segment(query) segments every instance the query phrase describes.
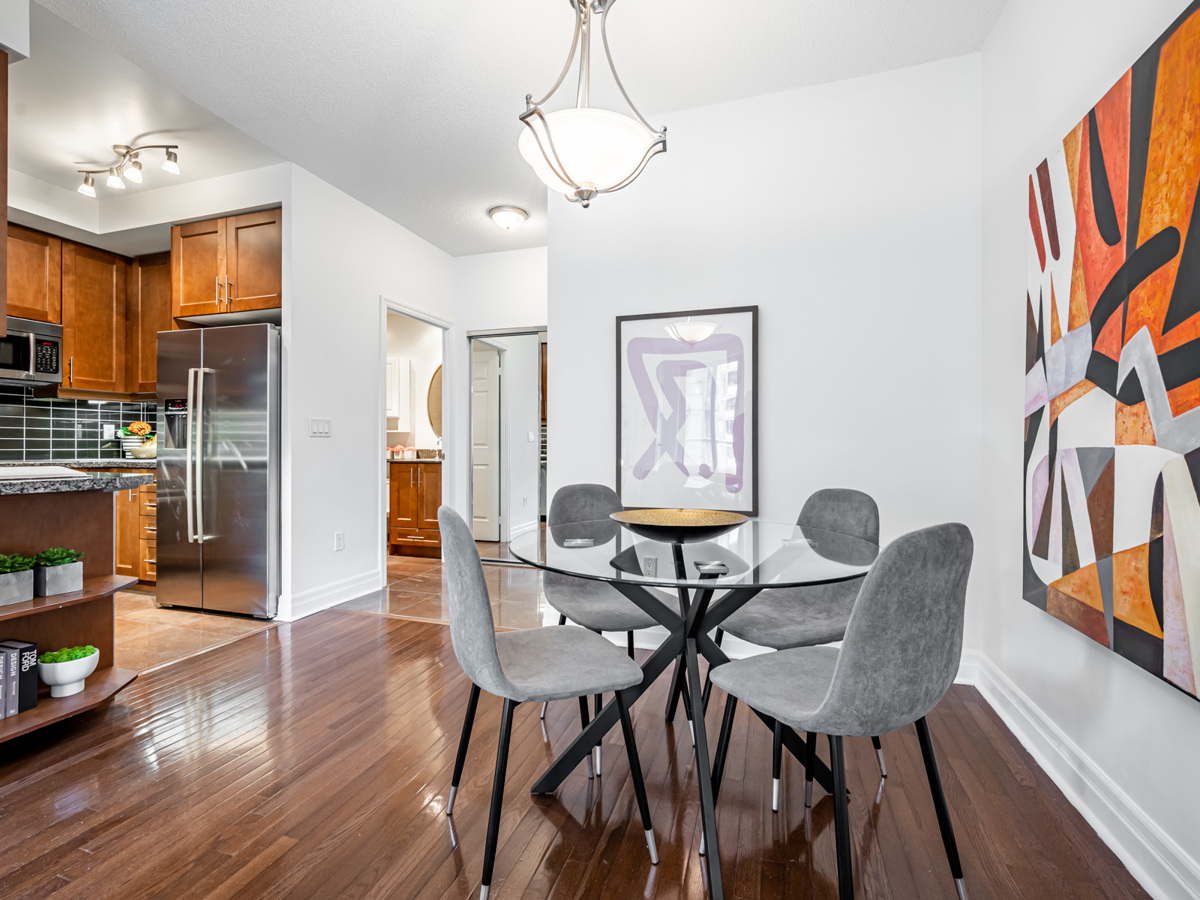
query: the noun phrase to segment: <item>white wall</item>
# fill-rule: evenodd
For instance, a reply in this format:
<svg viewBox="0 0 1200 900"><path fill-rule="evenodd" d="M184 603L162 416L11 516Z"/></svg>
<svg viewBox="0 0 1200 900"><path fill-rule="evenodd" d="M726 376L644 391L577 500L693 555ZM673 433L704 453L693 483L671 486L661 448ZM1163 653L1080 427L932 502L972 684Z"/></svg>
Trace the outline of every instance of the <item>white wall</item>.
<svg viewBox="0 0 1200 900"><path fill-rule="evenodd" d="M401 441L406 446L430 449L438 447L440 439L434 431L428 415L428 392L433 375L443 362L443 329L400 314L390 313L387 317L387 358L396 357L412 365L410 386L413 397L411 428L408 432L387 432L387 445L394 446Z"/></svg>
<svg viewBox="0 0 1200 900"><path fill-rule="evenodd" d="M539 397L540 365L540 337L534 334L507 336L501 339L506 348L502 359L501 382L502 404L502 444L501 453L504 482L502 501L504 528L501 532L511 538L535 529L539 522L540 426L541 417Z"/></svg>
<svg viewBox="0 0 1200 900"><path fill-rule="evenodd" d="M883 531L889 536L946 520L962 520L978 531L980 411L980 75L977 55L881 75L659 116L670 128L669 149L626 191L599 198L586 211L551 195L549 207L549 489L582 481L615 484L615 315L759 304L760 511L766 519L793 521L807 495L821 487L846 486L867 490L880 502Z"/></svg>
<svg viewBox="0 0 1200 900"><path fill-rule="evenodd" d="M1025 242L1028 225L1028 175L1187 5L1186 0L1010 0L983 50L984 168L984 487L983 506L988 527L977 543L977 577L989 585L983 620L981 688L1070 797L1153 894L1163 897L1200 896L1200 775L1196 764L1200 739L1200 704L1022 600L1021 577Z"/></svg>
<svg viewBox="0 0 1200 900"><path fill-rule="evenodd" d="M452 409L456 447L446 446L447 460L443 467L454 472L455 488L445 493L449 502L465 517L470 511L469 485L470 453L469 404L471 378L471 357L467 332L497 329L519 329L545 326L547 319L547 248L526 249L454 258L454 325L450 333L450 352L446 368L453 370Z"/></svg>
<svg viewBox="0 0 1200 900"><path fill-rule="evenodd" d="M380 587L384 535L383 378L381 355L384 343L381 294L446 320L452 315L454 267L450 256L304 170L293 166L290 201L285 207L285 257L283 494L284 595L280 610L281 618L297 618ZM309 417L332 419L331 439L308 438ZM346 550L334 553L333 532L344 531Z"/></svg>

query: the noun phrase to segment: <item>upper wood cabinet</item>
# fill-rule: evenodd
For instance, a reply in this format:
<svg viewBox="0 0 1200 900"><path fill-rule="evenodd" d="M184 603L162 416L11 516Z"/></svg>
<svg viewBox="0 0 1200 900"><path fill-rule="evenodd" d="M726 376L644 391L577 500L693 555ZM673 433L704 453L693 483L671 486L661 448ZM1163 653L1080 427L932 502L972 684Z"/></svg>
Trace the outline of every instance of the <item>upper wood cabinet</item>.
<svg viewBox="0 0 1200 900"><path fill-rule="evenodd" d="M282 216L280 208L172 227L172 315L178 317L277 308L281 306L282 264Z"/></svg>
<svg viewBox="0 0 1200 900"><path fill-rule="evenodd" d="M62 241L58 238L9 223L7 237L7 282L8 315L56 324L62 322L61 282Z"/></svg>
<svg viewBox="0 0 1200 900"><path fill-rule="evenodd" d="M232 217L225 220L226 248L227 311L238 311L280 308L281 304L282 282L282 217L280 208Z"/></svg>
<svg viewBox="0 0 1200 900"><path fill-rule="evenodd" d="M8 53L0 49L0 193L7 201L8 173ZM0 283L6 282L7 240L0 241ZM7 290L4 296L0 296L0 337L6 336ZM0 233L5 233L8 227L6 217L0 217Z"/></svg>
<svg viewBox="0 0 1200 900"><path fill-rule="evenodd" d="M126 297L129 262L122 257L97 249L64 241L62 249L62 316L65 365L64 388L121 393L125 389Z"/></svg>
<svg viewBox="0 0 1200 900"><path fill-rule="evenodd" d="M131 393L155 392L157 385L157 333L172 329L171 306L171 255L166 252L134 259L130 270L125 354L126 358L126 390Z"/></svg>

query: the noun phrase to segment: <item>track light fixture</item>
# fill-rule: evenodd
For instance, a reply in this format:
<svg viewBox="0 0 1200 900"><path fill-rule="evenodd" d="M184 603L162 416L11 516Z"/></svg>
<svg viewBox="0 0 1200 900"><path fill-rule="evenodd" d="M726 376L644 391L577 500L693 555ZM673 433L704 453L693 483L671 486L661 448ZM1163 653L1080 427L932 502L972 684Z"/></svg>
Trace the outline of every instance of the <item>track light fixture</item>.
<svg viewBox="0 0 1200 900"><path fill-rule="evenodd" d="M163 171L177 176L180 172L178 162L177 145L144 145L136 147L125 145L113 145L113 152L119 160L116 164L107 168L90 170L76 170L85 177L78 188L78 192L92 198L96 197L94 175L107 175L106 184L109 188L119 190L125 189L127 180L136 184L143 183L143 166L139 158L141 151L159 149L166 151L162 167Z"/></svg>

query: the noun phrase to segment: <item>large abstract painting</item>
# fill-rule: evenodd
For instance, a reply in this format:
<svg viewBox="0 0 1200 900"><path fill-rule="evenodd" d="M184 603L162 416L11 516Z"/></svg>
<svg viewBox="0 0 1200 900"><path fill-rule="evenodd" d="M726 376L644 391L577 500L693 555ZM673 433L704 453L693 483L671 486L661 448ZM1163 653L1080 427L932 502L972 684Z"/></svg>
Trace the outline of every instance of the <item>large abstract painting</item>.
<svg viewBox="0 0 1200 900"><path fill-rule="evenodd" d="M757 406L756 402L757 306L678 313L617 317L617 492L628 507L680 507L730 510L757 516Z"/></svg>
<svg viewBox="0 0 1200 900"><path fill-rule="evenodd" d="M1200 210L1200 2L1194 2L1036 168L1028 179L1029 255L1026 300L1024 495L1024 596L1027 601L1190 695L1196 696L1200 657Z"/></svg>

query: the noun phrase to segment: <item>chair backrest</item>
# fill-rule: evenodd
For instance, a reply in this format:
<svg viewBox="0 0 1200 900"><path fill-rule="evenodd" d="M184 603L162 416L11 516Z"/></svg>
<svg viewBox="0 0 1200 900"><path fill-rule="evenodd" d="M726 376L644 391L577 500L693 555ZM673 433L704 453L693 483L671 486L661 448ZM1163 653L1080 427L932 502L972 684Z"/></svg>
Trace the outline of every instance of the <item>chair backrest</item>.
<svg viewBox="0 0 1200 900"><path fill-rule="evenodd" d="M879 511L875 500L868 494L852 489L835 488L818 490L807 499L797 520L797 525L852 535L877 544L879 539Z"/></svg>
<svg viewBox="0 0 1200 900"><path fill-rule="evenodd" d="M575 484L564 486L555 492L548 511L547 526L553 526L607 519L614 512L621 511L624 507L615 491L603 485L593 484Z"/></svg>
<svg viewBox="0 0 1200 900"><path fill-rule="evenodd" d="M973 555L973 539L965 524L942 524L907 534L885 548L866 577L851 614L829 692L814 717L825 733L852 736L882 735L913 722L931 711L946 693L958 671L962 646L966 588Z"/></svg>
<svg viewBox="0 0 1200 900"><path fill-rule="evenodd" d="M448 506L441 506L438 513L444 563L449 583L450 627L453 647L460 665L470 680L482 689L499 696L512 696L511 685L502 670L496 646L494 621L480 557L470 529L458 513Z"/></svg>

